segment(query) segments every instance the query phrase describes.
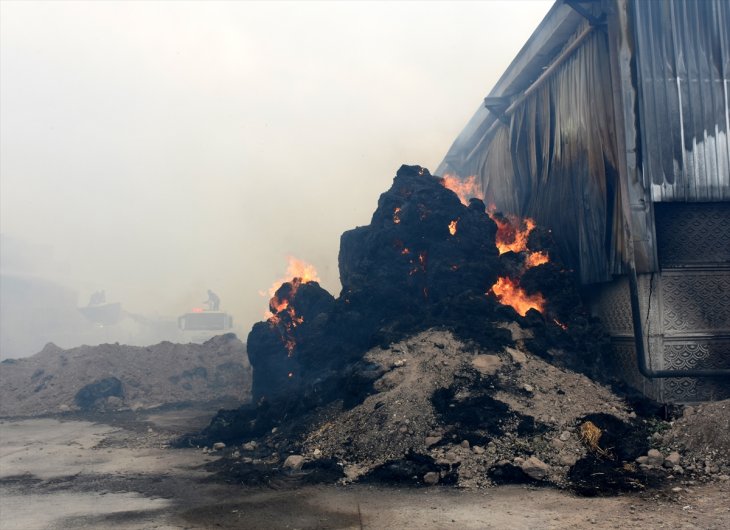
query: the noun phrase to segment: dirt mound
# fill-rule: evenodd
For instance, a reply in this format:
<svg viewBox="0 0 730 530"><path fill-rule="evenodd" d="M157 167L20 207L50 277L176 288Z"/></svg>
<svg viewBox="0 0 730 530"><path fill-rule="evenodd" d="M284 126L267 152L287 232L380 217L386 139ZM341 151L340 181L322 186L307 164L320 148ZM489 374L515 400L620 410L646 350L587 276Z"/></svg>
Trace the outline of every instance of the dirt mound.
<svg viewBox="0 0 730 530"><path fill-rule="evenodd" d="M718 476L730 481L730 400L720 401L685 407L682 417L675 421L668 430L658 433L655 437L659 446L667 451L676 450L683 453L683 466L686 471L701 476Z"/></svg>
<svg viewBox="0 0 730 530"><path fill-rule="evenodd" d="M251 372L244 344L232 334L215 337L203 344L176 344L165 342L147 347L137 347L114 344L104 344L97 346L83 346L66 350L50 344L35 356L0 362L0 415L5 417L40 415L78 410L85 411L136 409L150 408L166 404L213 400L230 397L246 402L251 386Z"/></svg>
<svg viewBox="0 0 730 530"><path fill-rule="evenodd" d="M649 451L652 422L639 417L622 397L582 374L554 366L526 350L522 339L515 346L485 351L474 343L461 342L449 331L431 329L384 348L376 347L367 352L359 365L361 400L355 404L333 399L318 407L296 400L220 413L201 437L183 440L187 444L210 444L222 440L228 443L227 456L214 466L230 478L248 484L277 482L293 474L305 480L324 470L340 469L339 480L419 485L450 484L477 489L494 484L515 483L569 487L588 495L640 490L663 479L672 470L636 467L634 460ZM529 335L529 331L513 325L514 336ZM587 438L584 431L589 424L595 429L592 441ZM292 454L300 464L292 469ZM328 473L327 480L335 480L339 475Z"/></svg>

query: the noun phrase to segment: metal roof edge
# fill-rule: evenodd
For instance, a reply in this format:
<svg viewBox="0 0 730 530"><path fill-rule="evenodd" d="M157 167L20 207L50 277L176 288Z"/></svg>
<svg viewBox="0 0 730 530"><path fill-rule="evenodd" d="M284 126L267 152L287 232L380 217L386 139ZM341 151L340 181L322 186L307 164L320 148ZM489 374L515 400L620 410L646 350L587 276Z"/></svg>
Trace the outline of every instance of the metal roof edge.
<svg viewBox="0 0 730 530"><path fill-rule="evenodd" d="M486 98L512 98L517 96L530 86L540 75L558 53L563 49L570 38L585 19L563 0L557 0L553 6L515 57L489 93ZM459 160L463 154L470 153L486 132L498 118L481 103L479 107L462 131L455 140L437 170L437 174L441 174Z"/></svg>

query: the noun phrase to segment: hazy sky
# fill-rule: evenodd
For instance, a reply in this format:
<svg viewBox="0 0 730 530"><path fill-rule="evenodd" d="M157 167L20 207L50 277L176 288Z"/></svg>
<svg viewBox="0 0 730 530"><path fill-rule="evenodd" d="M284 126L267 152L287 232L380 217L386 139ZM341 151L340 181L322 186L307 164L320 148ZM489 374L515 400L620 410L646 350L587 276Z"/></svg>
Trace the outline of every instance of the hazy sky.
<svg viewBox="0 0 730 530"><path fill-rule="evenodd" d="M292 2L0 2L0 232L44 248L50 253L37 268L77 290L84 304L91 290L105 288L109 301L119 301L132 312L177 316L203 301L208 287L220 294L223 307L247 328L262 316L267 302L258 294L284 273L288 254L315 264L327 290L339 294L337 259L340 233L366 223L401 163L419 164L434 170L464 125L553 3L527 0L497 2Z"/></svg>

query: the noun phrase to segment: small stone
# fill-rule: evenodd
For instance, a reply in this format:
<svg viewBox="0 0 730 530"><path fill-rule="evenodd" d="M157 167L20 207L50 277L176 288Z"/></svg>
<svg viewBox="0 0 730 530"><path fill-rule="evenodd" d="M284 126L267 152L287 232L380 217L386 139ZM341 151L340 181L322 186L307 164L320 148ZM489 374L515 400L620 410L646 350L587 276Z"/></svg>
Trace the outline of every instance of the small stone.
<svg viewBox="0 0 730 530"><path fill-rule="evenodd" d="M680 487L675 487L670 491L677 493L682 491L684 489Z"/></svg>
<svg viewBox="0 0 730 530"><path fill-rule="evenodd" d="M461 447L464 448L468 449L470 446L470 444L468 440L463 440L460 444Z"/></svg>
<svg viewBox="0 0 730 530"><path fill-rule="evenodd" d="M672 472L681 475L685 474L684 473L684 469L682 468L683 467L678 465L673 467Z"/></svg>
<svg viewBox="0 0 730 530"><path fill-rule="evenodd" d="M239 458L241 454L240 453L239 451L235 451L232 453L232 457L235 458Z"/></svg>
<svg viewBox="0 0 730 530"><path fill-rule="evenodd" d="M522 388L527 392L529 393L533 393L534 392L534 388L532 385L528 384L524 384Z"/></svg>
<svg viewBox="0 0 730 530"><path fill-rule="evenodd" d="M254 441L250 441L248 442L243 444L242 446L242 450L247 451L254 451L258 446L258 444Z"/></svg>
<svg viewBox="0 0 730 530"><path fill-rule="evenodd" d="M286 469L290 469L294 471L298 471L302 468L304 461L304 457L300 455L289 455L282 466Z"/></svg>
<svg viewBox="0 0 730 530"><path fill-rule="evenodd" d="M347 480L351 481L355 480L362 474L362 470L360 466L352 465L348 465L343 468L343 471Z"/></svg>
<svg viewBox="0 0 730 530"><path fill-rule="evenodd" d="M441 441L442 437L440 436L429 436L425 438L425 443L426 447L429 447L434 445Z"/></svg>
<svg viewBox="0 0 730 530"><path fill-rule="evenodd" d="M221 450L225 448L226 446L226 444L222 442L217 442L213 444L213 450Z"/></svg>
<svg viewBox="0 0 730 530"><path fill-rule="evenodd" d="M506 347L505 350L512 358L515 363L523 365L527 363L527 358L523 352L517 349L509 347Z"/></svg>
<svg viewBox="0 0 730 530"><path fill-rule="evenodd" d="M574 466L577 461L578 460L576 456L569 454L560 454L558 458L558 460L561 465L568 466Z"/></svg>
<svg viewBox="0 0 730 530"><path fill-rule="evenodd" d="M322 453L320 449L316 448L315 448L313 452L313 454L315 457L319 457L321 454Z"/></svg>
<svg viewBox="0 0 730 530"><path fill-rule="evenodd" d="M571 434L568 430L564 431L560 434L559 439L564 442L568 441L570 439L571 435Z"/></svg>
<svg viewBox="0 0 730 530"><path fill-rule="evenodd" d="M650 449L647 454L648 459L647 464L653 466L659 467L663 465L664 459L664 455L659 451L655 449Z"/></svg>
<svg viewBox="0 0 730 530"><path fill-rule="evenodd" d="M560 450L565 446L565 442L561 440L558 438L553 438L550 442L551 446L554 448L559 451Z"/></svg>
<svg viewBox="0 0 730 530"><path fill-rule="evenodd" d="M636 463L640 464L641 465L647 465L649 460L650 459L646 456L640 456L635 459Z"/></svg>
<svg viewBox="0 0 730 530"><path fill-rule="evenodd" d="M548 474L550 470L550 466L533 456L529 458L523 463L521 467L523 472L532 478L537 480L541 480L545 478Z"/></svg>
<svg viewBox="0 0 730 530"><path fill-rule="evenodd" d="M484 453L485 452L484 448L475 445L475 446L472 447L472 452L475 454L480 455Z"/></svg>
<svg viewBox="0 0 730 530"><path fill-rule="evenodd" d="M722 474L715 477L719 480L724 481L729 481L730 479L730 475Z"/></svg>
<svg viewBox="0 0 730 530"><path fill-rule="evenodd" d="M434 485L438 484L440 478L438 473L436 472L429 472L425 474L423 478L423 482L428 485Z"/></svg>
<svg viewBox="0 0 730 530"><path fill-rule="evenodd" d="M681 460L681 456L677 451L673 451L666 457L664 463L665 467L673 468L675 466L679 465Z"/></svg>
<svg viewBox="0 0 730 530"><path fill-rule="evenodd" d="M525 461L525 459L521 457L516 457L513 459L513 463L516 465L521 466Z"/></svg>
<svg viewBox="0 0 730 530"><path fill-rule="evenodd" d="M406 363L406 359L398 359L393 363L395 367L401 367L405 365Z"/></svg>
<svg viewBox="0 0 730 530"><path fill-rule="evenodd" d="M253 461L254 460L248 457L244 457L242 458L241 459L241 463L246 464L251 464Z"/></svg>
<svg viewBox="0 0 730 530"><path fill-rule="evenodd" d="M476 355L471 362L472 366L483 375L494 375L498 371L502 364L501 359L495 355Z"/></svg>

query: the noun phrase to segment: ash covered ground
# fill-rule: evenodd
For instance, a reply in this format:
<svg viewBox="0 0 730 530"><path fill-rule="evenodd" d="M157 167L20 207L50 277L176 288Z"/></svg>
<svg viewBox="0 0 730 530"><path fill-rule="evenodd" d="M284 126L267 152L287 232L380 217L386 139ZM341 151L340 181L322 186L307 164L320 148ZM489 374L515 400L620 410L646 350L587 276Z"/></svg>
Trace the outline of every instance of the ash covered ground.
<svg viewBox="0 0 730 530"><path fill-rule="evenodd" d="M483 202L418 166L402 166L388 191L381 195L370 224L342 235L339 259L342 293L336 298L312 281L297 277L283 284L270 301L271 318L254 326L246 342L253 371L253 402L236 410L220 412L201 434L180 439L179 445L228 445L226 457L214 465L221 474L244 484L260 484L292 477L305 482L352 482L477 487L513 483L556 486L589 495L643 490L685 473L679 452L654 448L657 425L675 412L634 394L611 379L609 343L599 323L583 309L572 270L562 262L547 231L487 210ZM712 469L723 474L730 471L724 462Z"/></svg>

